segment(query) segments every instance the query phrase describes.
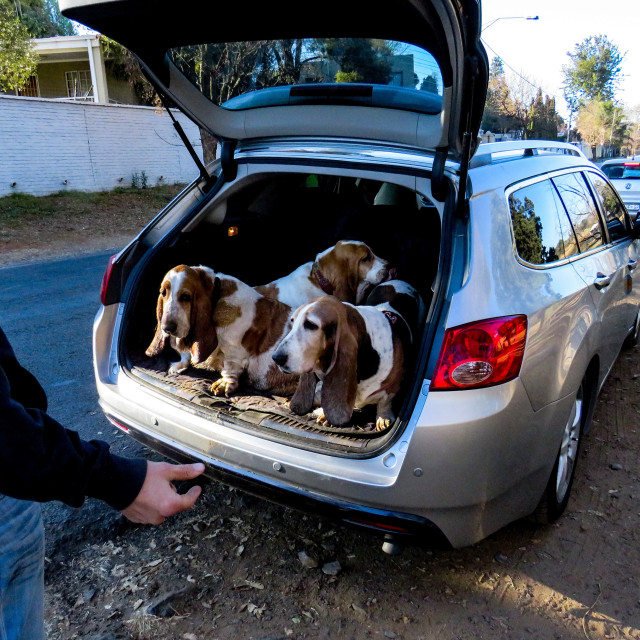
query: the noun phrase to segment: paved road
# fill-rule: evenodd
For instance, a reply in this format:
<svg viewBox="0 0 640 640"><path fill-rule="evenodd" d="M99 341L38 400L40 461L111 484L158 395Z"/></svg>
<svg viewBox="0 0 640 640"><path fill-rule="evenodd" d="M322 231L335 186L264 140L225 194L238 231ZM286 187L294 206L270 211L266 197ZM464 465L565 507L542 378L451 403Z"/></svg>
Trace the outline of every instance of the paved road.
<svg viewBox="0 0 640 640"><path fill-rule="evenodd" d="M99 293L102 276L110 254L101 254L0 268L0 325L8 336L21 363L36 375L47 392L50 413L65 425L69 425L82 433L83 437L95 437L91 431L98 408L92 366L91 334L93 320L99 305Z"/></svg>
<svg viewBox="0 0 640 640"><path fill-rule="evenodd" d="M109 442L114 452L126 455L139 455L142 449L138 444L120 434L109 424L99 407L92 362L92 325L99 306L99 294L103 273L112 252L107 252L66 259L55 260L0 268L0 325L8 337L20 362L36 376L46 391L49 403L48 412L63 425L76 431L86 440L99 439ZM74 515L72 510L59 503L54 502L46 504L44 511L47 524L66 521Z"/></svg>

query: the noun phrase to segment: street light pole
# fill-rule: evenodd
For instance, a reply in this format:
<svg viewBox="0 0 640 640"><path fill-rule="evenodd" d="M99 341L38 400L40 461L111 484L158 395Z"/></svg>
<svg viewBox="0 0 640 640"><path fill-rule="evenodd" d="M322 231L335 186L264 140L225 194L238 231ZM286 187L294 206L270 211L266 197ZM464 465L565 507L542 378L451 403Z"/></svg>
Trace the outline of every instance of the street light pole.
<svg viewBox="0 0 640 640"><path fill-rule="evenodd" d="M509 19L514 19L535 20L539 20L539 16L535 15L536 16L505 16L499 17L495 19L485 26L481 31L481 33L483 32L491 26L496 22L500 20Z"/></svg>

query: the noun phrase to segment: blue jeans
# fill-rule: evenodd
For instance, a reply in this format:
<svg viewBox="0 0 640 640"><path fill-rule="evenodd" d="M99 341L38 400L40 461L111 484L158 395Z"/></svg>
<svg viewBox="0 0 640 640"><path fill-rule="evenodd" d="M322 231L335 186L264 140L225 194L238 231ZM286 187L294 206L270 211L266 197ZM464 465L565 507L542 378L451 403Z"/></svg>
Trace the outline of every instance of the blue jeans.
<svg viewBox="0 0 640 640"><path fill-rule="evenodd" d="M0 640L44 640L44 533L40 504L18 500L0 494Z"/></svg>

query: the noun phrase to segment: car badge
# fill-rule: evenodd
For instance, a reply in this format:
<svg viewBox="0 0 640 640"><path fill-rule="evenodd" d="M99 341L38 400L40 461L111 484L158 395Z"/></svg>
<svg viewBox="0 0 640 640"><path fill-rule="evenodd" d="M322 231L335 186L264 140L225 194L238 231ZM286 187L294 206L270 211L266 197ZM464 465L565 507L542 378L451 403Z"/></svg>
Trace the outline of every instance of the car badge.
<svg viewBox="0 0 640 640"><path fill-rule="evenodd" d="M624 188L628 190L631 189L631 183L627 183Z"/></svg>

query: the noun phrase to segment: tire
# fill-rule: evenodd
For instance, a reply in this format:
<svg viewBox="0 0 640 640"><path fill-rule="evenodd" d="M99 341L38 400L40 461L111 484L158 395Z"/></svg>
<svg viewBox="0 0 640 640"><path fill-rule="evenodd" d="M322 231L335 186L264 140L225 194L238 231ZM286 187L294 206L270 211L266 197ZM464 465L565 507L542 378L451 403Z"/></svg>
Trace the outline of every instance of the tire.
<svg viewBox="0 0 640 640"><path fill-rule="evenodd" d="M638 343L640 332L640 311L639 309L635 322L634 327L632 331L625 339L622 345L623 349L631 349L637 345Z"/></svg>
<svg viewBox="0 0 640 640"><path fill-rule="evenodd" d="M556 521L564 512L569 501L572 486L583 433L589 410L589 402L587 381L586 376L581 383L575 398L573 407L564 429L561 444L548 482L541 500L530 519L539 524L550 524Z"/></svg>

